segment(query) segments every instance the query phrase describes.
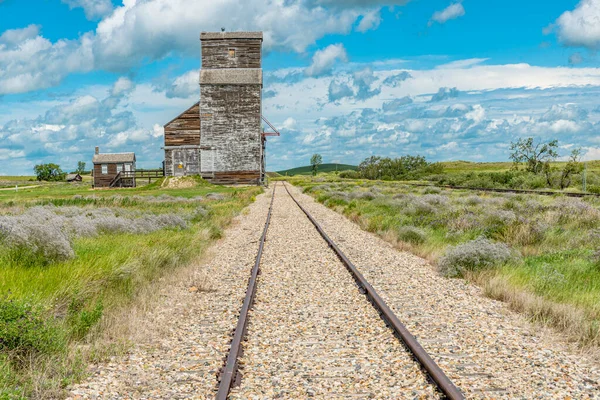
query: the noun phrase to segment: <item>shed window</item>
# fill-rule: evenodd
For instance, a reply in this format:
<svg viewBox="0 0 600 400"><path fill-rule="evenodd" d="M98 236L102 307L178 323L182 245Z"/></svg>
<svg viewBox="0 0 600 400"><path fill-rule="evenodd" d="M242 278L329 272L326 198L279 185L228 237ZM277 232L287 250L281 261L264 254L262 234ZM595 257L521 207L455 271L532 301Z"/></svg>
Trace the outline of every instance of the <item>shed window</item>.
<svg viewBox="0 0 600 400"><path fill-rule="evenodd" d="M102 164L101 167L101 173L103 174L107 174L108 172L108 165L106 164Z"/></svg>
<svg viewBox="0 0 600 400"><path fill-rule="evenodd" d="M116 168L117 172L119 172L123 171L123 164L116 164Z"/></svg>
<svg viewBox="0 0 600 400"><path fill-rule="evenodd" d="M229 57L231 58L235 58L236 54L236 50L231 48L229 50Z"/></svg>
<svg viewBox="0 0 600 400"><path fill-rule="evenodd" d="M130 172L132 169L131 167L133 166L130 164L125 164L125 170L126 172Z"/></svg>

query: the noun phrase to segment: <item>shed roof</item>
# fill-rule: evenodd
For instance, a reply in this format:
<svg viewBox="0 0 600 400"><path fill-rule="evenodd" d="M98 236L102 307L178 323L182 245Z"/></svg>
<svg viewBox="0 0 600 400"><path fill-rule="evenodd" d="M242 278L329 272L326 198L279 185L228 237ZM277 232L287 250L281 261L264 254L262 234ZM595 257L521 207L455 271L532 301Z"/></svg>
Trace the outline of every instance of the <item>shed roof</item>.
<svg viewBox="0 0 600 400"><path fill-rule="evenodd" d="M104 163L122 163L135 162L135 153L106 153L104 154L95 154L93 158L93 164Z"/></svg>
<svg viewBox="0 0 600 400"><path fill-rule="evenodd" d="M76 173L72 174L67 174L65 178L67 181L72 180L74 180L78 178L81 178L80 174Z"/></svg>

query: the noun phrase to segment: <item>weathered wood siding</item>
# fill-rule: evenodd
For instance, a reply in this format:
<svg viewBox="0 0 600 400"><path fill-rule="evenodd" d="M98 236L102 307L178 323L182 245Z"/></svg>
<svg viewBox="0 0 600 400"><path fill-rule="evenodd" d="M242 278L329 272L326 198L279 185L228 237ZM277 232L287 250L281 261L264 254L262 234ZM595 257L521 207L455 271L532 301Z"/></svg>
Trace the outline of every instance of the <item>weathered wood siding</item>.
<svg viewBox="0 0 600 400"><path fill-rule="evenodd" d="M198 145L200 144L200 120L199 103L197 103L164 127L164 136L165 146Z"/></svg>
<svg viewBox="0 0 600 400"><path fill-rule="evenodd" d="M262 40L258 39L221 39L217 40L202 40L202 68L261 68L261 52ZM229 50L235 50L235 57L230 57Z"/></svg>
<svg viewBox="0 0 600 400"><path fill-rule="evenodd" d="M94 187L109 187L111 182L117 174L117 169L116 164L106 164L108 168L108 174L102 174L102 167L101 169L102 164L95 164L93 169Z"/></svg>
<svg viewBox="0 0 600 400"><path fill-rule="evenodd" d="M93 186L97 188L110 187L110 183L111 183L118 173L117 168L117 163L106 163L107 167L107 174L102 174L102 164L98 163L93 165ZM131 167L131 171L135 173L135 163ZM123 165L123 163L120 164Z"/></svg>
<svg viewBox="0 0 600 400"><path fill-rule="evenodd" d="M201 85L201 130L203 134L201 138L201 145L202 149L211 148L201 152L203 172L260 171L261 153L261 85ZM208 152L212 152L214 171L207 171L209 158Z"/></svg>

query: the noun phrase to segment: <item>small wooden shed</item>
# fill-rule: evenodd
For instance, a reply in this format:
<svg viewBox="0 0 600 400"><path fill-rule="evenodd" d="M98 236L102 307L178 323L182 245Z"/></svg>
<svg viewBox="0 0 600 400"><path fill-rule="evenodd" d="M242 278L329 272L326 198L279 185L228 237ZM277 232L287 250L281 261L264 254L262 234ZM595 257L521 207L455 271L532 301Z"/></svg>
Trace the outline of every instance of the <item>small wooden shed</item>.
<svg viewBox="0 0 600 400"><path fill-rule="evenodd" d="M105 153L101 154L96 146L93 158L93 167L92 171L93 181L93 187L98 188L123 187L135 187L135 176L136 160L135 153Z"/></svg>
<svg viewBox="0 0 600 400"><path fill-rule="evenodd" d="M75 173L73 174L68 174L65 179L68 182L81 182L82 180L82 178L80 174L79 173Z"/></svg>

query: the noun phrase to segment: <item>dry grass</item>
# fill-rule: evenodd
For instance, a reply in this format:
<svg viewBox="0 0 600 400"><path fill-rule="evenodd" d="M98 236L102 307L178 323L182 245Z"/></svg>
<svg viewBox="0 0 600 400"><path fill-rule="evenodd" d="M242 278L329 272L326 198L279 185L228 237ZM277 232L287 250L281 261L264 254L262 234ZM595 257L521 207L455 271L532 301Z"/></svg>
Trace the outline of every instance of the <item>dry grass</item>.
<svg viewBox="0 0 600 400"><path fill-rule="evenodd" d="M568 304L561 304L550 301L532 293L517 289L504 277L491 271L472 274L468 278L482 287L484 293L487 297L507 303L511 309L525 315L534 322L560 331L583 348L600 347L600 331L597 323L589 318L584 311Z"/></svg>

